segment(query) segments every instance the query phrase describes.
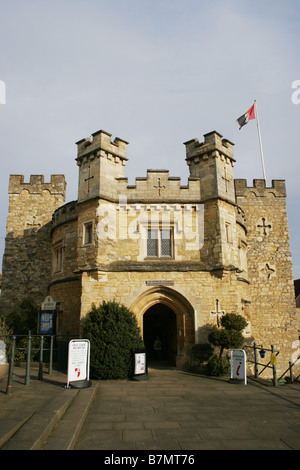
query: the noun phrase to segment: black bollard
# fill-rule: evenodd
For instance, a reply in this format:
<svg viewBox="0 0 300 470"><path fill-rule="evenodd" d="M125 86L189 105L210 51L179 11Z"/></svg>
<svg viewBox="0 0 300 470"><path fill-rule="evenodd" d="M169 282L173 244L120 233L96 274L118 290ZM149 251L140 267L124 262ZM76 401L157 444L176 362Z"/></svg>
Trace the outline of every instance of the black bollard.
<svg viewBox="0 0 300 470"><path fill-rule="evenodd" d="M14 363L15 347L16 338L14 335L13 337L11 349L10 359L9 366L8 381L7 383L6 394L10 395L12 392L12 380Z"/></svg>
<svg viewBox="0 0 300 470"><path fill-rule="evenodd" d="M45 337L41 336L40 346L40 350L39 367L38 376L38 380L43 380L43 344L44 338Z"/></svg>

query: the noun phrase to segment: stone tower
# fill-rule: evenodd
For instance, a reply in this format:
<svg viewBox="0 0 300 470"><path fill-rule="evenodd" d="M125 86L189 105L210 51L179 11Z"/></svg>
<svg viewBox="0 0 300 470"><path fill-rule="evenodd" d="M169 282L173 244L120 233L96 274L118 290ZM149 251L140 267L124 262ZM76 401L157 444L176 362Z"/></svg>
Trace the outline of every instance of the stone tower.
<svg viewBox="0 0 300 470"><path fill-rule="evenodd" d="M24 183L24 175L11 175L9 183L9 211L7 219L7 226L5 248L3 260L3 276L1 298L1 313L5 314L12 310L16 302L20 301L29 295L36 304L40 304L41 300L47 295L49 279L51 272L51 246L50 235L52 215L55 209L64 204L66 185L64 175L51 175L51 183L45 183L43 175L30 175L30 183Z"/></svg>
<svg viewBox="0 0 300 470"><path fill-rule="evenodd" d="M127 142L118 138L111 142L111 134L101 130L92 134L93 139L87 138L81 140L77 142L78 150L78 155L76 160L79 167L79 178L78 201L80 203L96 197L101 197L110 200L116 198L116 178L124 177L124 167L127 162L126 150Z"/></svg>
<svg viewBox="0 0 300 470"><path fill-rule="evenodd" d="M204 142L200 143L198 139L193 139L185 143L186 149L186 162L190 169L190 175L199 178L201 182L201 200L203 201L218 197L235 204L234 184L233 179L233 168L235 161L233 154L233 143L226 139L223 139L221 134L215 131L204 135Z"/></svg>
<svg viewBox="0 0 300 470"><path fill-rule="evenodd" d="M289 235L288 220L286 208L286 189L284 180L273 180L271 187L266 187L266 180L254 180L252 187L247 186L245 179L236 179L235 184L236 200L239 205L243 207L247 229L247 258L251 298L252 333L257 343L273 345L280 349L279 362L287 364L291 357L291 350L297 347L295 342L298 332L296 318L296 312L294 296L294 287L291 256L289 241Z"/></svg>
<svg viewBox="0 0 300 470"><path fill-rule="evenodd" d="M214 131L204 135L204 142L199 143L198 138L185 142L186 150L186 161L189 168L191 177L197 177L200 182L200 201L205 207L204 230L205 243L201 254L203 260L210 264L212 269L227 269L231 267L239 268L240 261L238 252L236 220L237 212L234 187L233 168L235 161L233 157L233 144L224 138L218 132Z"/></svg>

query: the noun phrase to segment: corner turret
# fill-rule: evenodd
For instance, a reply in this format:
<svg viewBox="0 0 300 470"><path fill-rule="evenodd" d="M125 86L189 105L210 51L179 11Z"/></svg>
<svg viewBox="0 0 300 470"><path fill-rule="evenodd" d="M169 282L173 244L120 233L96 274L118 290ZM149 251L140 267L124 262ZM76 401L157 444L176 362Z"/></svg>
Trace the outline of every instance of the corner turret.
<svg viewBox="0 0 300 470"><path fill-rule="evenodd" d="M204 142L200 143L197 138L191 140L184 143L186 147L186 161L189 168L191 177L197 177L201 179L201 200L203 201L214 198L219 197L233 203L235 200L233 176L233 168L235 161L233 154L233 143L226 139L223 139L221 134L215 131L204 135Z"/></svg>
<svg viewBox="0 0 300 470"><path fill-rule="evenodd" d="M112 141L111 139L112 135L102 130L100 130L92 134L92 138L85 138L77 142L78 154L76 160L79 167L79 177L78 202L82 202L97 197L101 197L109 199L114 199L117 193L116 184L116 178L120 178L124 177L124 167L127 162L127 148L128 142L117 137Z"/></svg>

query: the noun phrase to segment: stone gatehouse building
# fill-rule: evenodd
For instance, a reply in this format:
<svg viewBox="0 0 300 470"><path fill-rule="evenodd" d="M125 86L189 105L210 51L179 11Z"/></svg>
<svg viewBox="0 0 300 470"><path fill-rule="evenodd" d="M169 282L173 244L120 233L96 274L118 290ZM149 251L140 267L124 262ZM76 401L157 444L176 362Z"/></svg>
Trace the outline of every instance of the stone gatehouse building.
<svg viewBox="0 0 300 470"><path fill-rule="evenodd" d="M137 177L134 185L129 185L124 170L127 160L127 142L118 138L111 140L111 134L101 130L77 142L78 154L76 159L79 170L78 200L65 203L66 182L63 175L52 175L51 182L45 182L42 175L33 175L27 183L22 175L11 175L9 183L9 209L2 281L1 313L7 313L15 301L30 295L39 305L48 293L57 303L56 332L80 335L80 321L90 310L91 304L113 299L124 304L136 315L146 347L150 355L156 335L161 337L165 357L179 367L190 361L191 349L196 344L207 344L207 335L212 325L217 325L223 313L236 313L245 317L249 323L243 335L251 341L280 350L278 369L284 371L291 359L298 336L286 203L286 189L284 180L273 180L271 187L266 187L265 180L255 180L250 188L244 179L234 179L233 170L234 165L233 144L215 131L205 134L203 142L193 139L185 143L187 164L189 168L188 185L182 185L179 177L170 176L167 170L149 169L145 177Z"/></svg>

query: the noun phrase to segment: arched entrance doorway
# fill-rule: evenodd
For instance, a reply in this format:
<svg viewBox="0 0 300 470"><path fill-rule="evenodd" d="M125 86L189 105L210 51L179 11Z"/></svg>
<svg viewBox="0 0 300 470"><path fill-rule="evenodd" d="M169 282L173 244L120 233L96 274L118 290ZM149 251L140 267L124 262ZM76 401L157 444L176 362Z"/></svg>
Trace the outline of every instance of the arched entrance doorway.
<svg viewBox="0 0 300 470"><path fill-rule="evenodd" d="M177 337L176 316L172 309L161 303L159 303L149 308L145 313L143 317L143 331L144 333L143 338L147 354L148 361L156 361L163 362L169 365L176 366L177 344Z"/></svg>
<svg viewBox="0 0 300 470"><path fill-rule="evenodd" d="M191 304L182 294L175 290L165 286L156 286L145 291L132 303L130 309L136 316L142 335L144 342L151 346L150 342L155 339L149 337L154 329L155 320L159 317L159 311L163 326L163 330L167 333L167 328L170 328L172 332L175 332L173 341L173 333L167 336L168 356L177 367L182 367L189 361L191 349L195 342L195 329L194 310Z"/></svg>

